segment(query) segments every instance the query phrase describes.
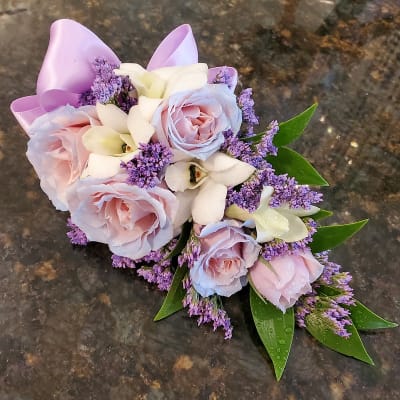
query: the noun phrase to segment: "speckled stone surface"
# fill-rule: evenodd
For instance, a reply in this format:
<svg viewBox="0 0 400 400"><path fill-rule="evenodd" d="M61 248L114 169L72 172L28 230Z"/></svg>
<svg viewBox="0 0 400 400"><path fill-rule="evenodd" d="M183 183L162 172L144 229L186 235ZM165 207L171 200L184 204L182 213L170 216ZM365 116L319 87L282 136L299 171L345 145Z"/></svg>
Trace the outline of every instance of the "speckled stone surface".
<svg viewBox="0 0 400 400"><path fill-rule="evenodd" d="M320 347L305 331L297 330L287 369L280 383L275 381L270 363L251 323L246 292L233 296L226 304L235 328L233 340L225 343L222 333L213 333L206 327L199 328L183 311L160 323L153 323L152 318L162 303L163 295L130 273L113 270L110 265L110 253L104 245L92 245L84 249L72 247L65 235L66 214L55 210L40 189L38 179L25 157L27 138L9 112L8 105L12 99L34 93L36 78L47 46L49 26L57 18L72 18L88 26L113 48L122 60L145 64L163 36L180 23L190 22L198 42L200 59L211 66L229 64L239 69L243 87L252 86L263 125L273 118L283 121L318 100L320 106L304 138L293 146L308 157L332 184L325 191L325 208L337 210L332 222L347 222L368 217L371 221L362 233L334 252L333 258L353 274L356 296L383 316L399 322L399 317L400 165L400 4L398 0L286 0L193 1L189 0L81 1L1 0L0 5L0 80L2 89L0 119L0 400L145 399L213 399L400 399L399 329L363 334L365 344L376 364L375 368Z"/></svg>

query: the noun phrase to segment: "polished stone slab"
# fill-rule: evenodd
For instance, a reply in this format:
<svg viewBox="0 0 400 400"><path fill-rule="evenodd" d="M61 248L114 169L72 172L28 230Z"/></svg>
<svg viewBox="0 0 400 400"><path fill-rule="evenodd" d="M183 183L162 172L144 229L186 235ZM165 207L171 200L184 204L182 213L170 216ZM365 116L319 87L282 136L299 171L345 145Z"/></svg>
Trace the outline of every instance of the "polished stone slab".
<svg viewBox="0 0 400 400"><path fill-rule="evenodd" d="M48 30L52 21L59 18L74 18L96 32L123 60L145 64L162 37L177 25L186 22L191 24L198 43L200 59L211 66L228 64L240 70L242 87L252 86L263 126L272 119L285 120L318 100L320 106L304 137L293 146L310 159L332 185L325 190L325 208L337 211L331 222L348 222L369 217L370 222L360 235L334 251L333 258L353 274L355 295L381 315L399 322L399 252L400 88L399 84L400 5L397 0L321 1L298 0L162 1L76 1L8 0L0 2L0 73L2 89L0 128L0 400L145 399L391 399L400 398L399 329L363 334L364 342L377 366L372 367L322 347L304 331L297 330L287 369L280 383L275 382L271 366L251 322L246 291L234 296L225 303L235 328L233 339L225 343L222 333L214 333L207 327L199 327L183 311L164 321L153 323L152 319L163 301L163 295L130 273L111 269L109 252L105 246L95 244L83 249L72 247L65 235L66 214L55 210L40 189L38 179L25 157L27 139L8 110L11 99L34 93L35 82L48 42Z"/></svg>

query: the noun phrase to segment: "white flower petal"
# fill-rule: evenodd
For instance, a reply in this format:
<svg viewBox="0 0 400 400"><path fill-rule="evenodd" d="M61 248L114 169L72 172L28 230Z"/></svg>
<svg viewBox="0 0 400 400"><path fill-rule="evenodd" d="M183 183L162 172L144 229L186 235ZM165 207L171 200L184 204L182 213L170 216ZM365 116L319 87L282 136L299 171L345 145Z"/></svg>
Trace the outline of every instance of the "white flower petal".
<svg viewBox="0 0 400 400"><path fill-rule="evenodd" d="M85 178L89 176L96 178L106 178L111 177L117 174L121 171L120 165L122 161L128 161L132 159L135 153L130 153L120 157L116 156L110 156L102 155L91 153L87 162L87 166L83 172L81 178Z"/></svg>
<svg viewBox="0 0 400 400"><path fill-rule="evenodd" d="M128 117L128 122L127 120L129 130L137 147L142 143L147 144L154 133L155 129L146 119L143 115L139 107L138 106L134 106L130 109Z"/></svg>
<svg viewBox="0 0 400 400"><path fill-rule="evenodd" d="M264 204L268 205L271 197L273 193L274 189L272 186L264 186L262 191L260 201L260 205Z"/></svg>
<svg viewBox="0 0 400 400"><path fill-rule="evenodd" d="M246 221L250 219L252 219L252 215L248 211L241 208L235 204L233 204L226 209L225 214L226 217L239 220L242 221Z"/></svg>
<svg viewBox="0 0 400 400"><path fill-rule="evenodd" d="M187 190L184 192L180 192L174 193L178 201L178 209L179 211L176 216L174 222L174 237L180 232L182 226L185 222L191 218L192 214L192 204L194 199L198 193L199 189L192 190Z"/></svg>
<svg viewBox="0 0 400 400"><path fill-rule="evenodd" d="M116 131L111 128L104 126L96 126L88 129L85 133L82 138L83 145L86 147L89 152L104 155L109 155L118 154L122 153L122 146L124 143L120 137L120 133Z"/></svg>
<svg viewBox="0 0 400 400"><path fill-rule="evenodd" d="M142 80L146 88L146 90L142 93L146 96L152 98L162 98L165 91L166 83L163 79L160 78L153 70L152 72L148 72L144 75L143 76Z"/></svg>
<svg viewBox="0 0 400 400"><path fill-rule="evenodd" d="M249 178L255 170L253 166L229 156L221 152L217 152L212 155L206 160L201 163L206 170L210 171L209 176L216 182L224 184L226 186L234 186L243 182Z"/></svg>
<svg viewBox="0 0 400 400"><path fill-rule="evenodd" d="M120 134L120 137L123 142L127 145L126 151L129 152L131 152L138 149L137 148L136 145L131 135L132 134L127 133L125 134Z"/></svg>
<svg viewBox="0 0 400 400"><path fill-rule="evenodd" d="M224 213L227 190L225 185L214 182L210 179L207 179L201 187L198 194L193 202L192 209L193 222L203 225L220 221L223 217Z"/></svg>
<svg viewBox="0 0 400 400"><path fill-rule="evenodd" d="M207 64L202 64L200 63L187 66L180 67L175 73L168 78L167 83L164 94L164 98L167 98L173 94L182 91L199 89L207 84L208 76L208 69Z"/></svg>
<svg viewBox="0 0 400 400"><path fill-rule="evenodd" d="M165 180L168 187L172 190L176 192L184 192L185 190L190 188L190 172L189 168L191 163L185 162L179 162L169 165L166 169L165 176Z"/></svg>
<svg viewBox="0 0 400 400"><path fill-rule="evenodd" d="M168 166L166 170L165 179L167 184L170 189L174 191L178 191L182 192L188 189L193 189L199 187L207 178L207 172L198 164L194 162L188 162L182 161Z"/></svg>
<svg viewBox="0 0 400 400"><path fill-rule="evenodd" d="M269 241L275 238L281 238L282 235L289 231L289 223L286 217L282 215L275 210L266 205L259 208L256 212L252 214L252 219L255 221L257 233L257 241L261 243Z"/></svg>
<svg viewBox="0 0 400 400"><path fill-rule="evenodd" d="M150 122L156 109L162 101L162 98L152 98L144 96L140 96L138 102L138 106L143 116L146 120Z"/></svg>
<svg viewBox="0 0 400 400"><path fill-rule="evenodd" d="M280 210L288 212L292 214L300 217L313 215L314 214L316 213L321 209L315 206L311 206L309 209L299 208L289 208L289 206L287 205L283 205L278 208L278 210Z"/></svg>
<svg viewBox="0 0 400 400"><path fill-rule="evenodd" d="M288 220L289 228L287 232L277 237L283 240L288 243L298 241L303 239L308 236L308 231L306 226L302 220L298 217L289 212L281 211L280 209L279 213Z"/></svg>
<svg viewBox="0 0 400 400"><path fill-rule="evenodd" d="M112 129L120 133L128 133L127 120L127 114L115 105L111 104L104 105L98 102L96 105L96 109L100 120L103 125Z"/></svg>

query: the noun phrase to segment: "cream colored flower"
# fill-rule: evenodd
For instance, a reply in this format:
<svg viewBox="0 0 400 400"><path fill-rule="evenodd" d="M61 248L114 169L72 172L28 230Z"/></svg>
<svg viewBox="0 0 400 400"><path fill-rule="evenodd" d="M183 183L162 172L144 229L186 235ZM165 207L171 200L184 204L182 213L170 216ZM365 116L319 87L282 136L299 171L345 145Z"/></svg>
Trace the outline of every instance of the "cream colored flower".
<svg viewBox="0 0 400 400"><path fill-rule="evenodd" d="M276 238L284 240L286 242L295 242L303 239L309 234L306 226L300 217L311 215L319 211L318 207L313 206L309 209L299 208L290 208L286 205L275 208L268 206L274 189L270 186L265 186L262 192L259 207L255 212L251 213L235 205L231 205L226 211L226 216L230 218L234 218L245 222L245 226L256 228L257 234L257 242L262 243L270 241Z"/></svg>
<svg viewBox="0 0 400 400"><path fill-rule="evenodd" d="M82 141L87 150L91 153L85 170L83 176L91 176L99 178L104 178L112 176L119 172L121 161L129 161L137 152L140 143L147 144L154 133L154 128L147 120L144 115L140 105L133 106L127 114L113 104L109 104L105 105L97 103L96 107L97 113L102 125L90 128L83 136Z"/></svg>
<svg viewBox="0 0 400 400"><path fill-rule="evenodd" d="M219 221L223 218L228 187L237 185L248 179L255 170L253 166L231 157L221 152L217 152L204 161L180 161L167 167L165 178L166 182L169 188L174 191L180 204L179 222L183 222L192 216L195 223L205 225Z"/></svg>

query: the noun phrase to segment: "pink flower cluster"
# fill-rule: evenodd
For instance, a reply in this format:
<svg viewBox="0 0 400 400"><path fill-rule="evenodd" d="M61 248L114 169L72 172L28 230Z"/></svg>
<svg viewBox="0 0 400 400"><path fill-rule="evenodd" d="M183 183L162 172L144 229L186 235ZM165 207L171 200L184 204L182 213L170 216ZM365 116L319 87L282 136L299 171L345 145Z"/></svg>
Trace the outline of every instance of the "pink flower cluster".
<svg viewBox="0 0 400 400"><path fill-rule="evenodd" d="M162 248L179 235L185 222L194 220L192 236L200 253L191 261L189 274L192 286L200 296L207 297L215 295L228 297L242 289L250 279L259 294L282 310L292 307L299 297L312 289L310 285L322 272L323 267L308 250L276 257L269 262L262 259L260 237L270 239L279 237L281 229L288 231L293 225L300 233L290 236L302 239L307 231L301 219L287 207L271 209L268 202L274 187L269 188L256 212L240 211L237 218L225 212L228 191L250 179L257 167L227 153L225 144L227 131L231 141L239 134L242 121L242 111L234 92L237 79L237 72L229 66L204 70L204 64L197 64L197 55L188 60L181 56L171 61L169 52L166 60L161 60L158 49L147 70L135 64L125 64L128 75L122 79L129 82L123 92L118 92L115 97L102 105L69 105L71 98L66 96L66 103L41 113L27 128L29 138L27 155L39 177L42 188L57 209L70 212L72 225L82 231L88 240L107 244L115 255L136 260ZM170 170L166 174L165 160L149 159L142 165L152 165L144 182L156 182L155 186L136 185L132 177L128 179L128 172L119 164L132 167L140 165L129 161L143 156L143 149L153 144L162 144L171 155ZM107 94L122 87L117 75L110 76L110 63L106 65L109 82L103 82L100 75L95 80L88 73L90 83L79 94L91 102L104 84ZM193 211L193 205L200 203L200 210L220 209L222 213L210 213L211 223L197 224L195 218L199 210ZM180 37L185 31L182 47L191 36L190 27L177 28L175 35ZM283 220L284 228L274 229L273 218ZM266 228L262 220L264 214L271 216L271 224ZM127 99L131 87L136 87L135 99ZM106 167L112 163L117 169L110 174ZM171 48L170 37L161 47ZM118 105L118 101L124 96L124 107ZM130 104L130 110L125 110L126 104Z"/></svg>

